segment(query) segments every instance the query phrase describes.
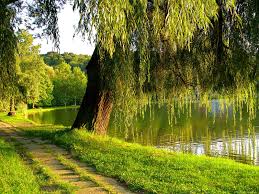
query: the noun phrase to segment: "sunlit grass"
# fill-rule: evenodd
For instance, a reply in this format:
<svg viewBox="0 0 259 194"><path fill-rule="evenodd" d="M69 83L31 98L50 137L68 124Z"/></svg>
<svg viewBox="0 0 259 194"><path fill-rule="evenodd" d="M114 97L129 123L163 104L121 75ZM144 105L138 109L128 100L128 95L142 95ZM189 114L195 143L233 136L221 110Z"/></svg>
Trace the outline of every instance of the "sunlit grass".
<svg viewBox="0 0 259 194"><path fill-rule="evenodd" d="M127 184L132 191L143 191L153 193L210 193L259 193L259 168L255 166L246 165L228 159L216 158L171 152L157 149L152 147L142 146L138 144L127 143L114 138L99 136L82 130L69 132L64 130L64 128L59 126L33 126L23 129L31 136L36 136L51 140L57 144L69 150L78 158L82 161L96 168L97 171L107 176L113 177Z"/></svg>
<svg viewBox="0 0 259 194"><path fill-rule="evenodd" d="M21 112L22 111L18 111L17 110L16 115L12 116L7 116L8 112L0 112L0 121L2 121L11 124L15 125L16 124L32 124L37 125L36 123L31 120L27 119L26 116L26 115L31 114L42 112L46 112L48 111L64 109L75 108L79 108L79 106L59 106L61 107L56 107L42 108L38 108L25 110Z"/></svg>
<svg viewBox="0 0 259 194"><path fill-rule="evenodd" d="M12 116L8 116L6 112L0 112L0 121L1 121L11 124L33 124L31 123L35 124L34 122L30 120L25 118L24 114L20 113L15 114L17 115Z"/></svg>
<svg viewBox="0 0 259 194"><path fill-rule="evenodd" d="M55 110L65 109L74 108L79 108L79 106L76 106L73 105L69 106L63 106L53 107L41 108L29 109L25 111L25 114L30 114L34 113L43 112Z"/></svg>
<svg viewBox="0 0 259 194"><path fill-rule="evenodd" d="M29 135L37 136L53 140L57 144L71 151L82 161L96 168L97 171L105 175L113 177L127 184L132 191L144 191L154 193L203 193L259 193L259 168L255 166L251 166L243 164L227 159L215 158L170 152L150 147L143 146L136 144L127 143L114 138L98 136L82 130L78 131L67 132L48 129L40 130L40 129L28 131Z"/></svg>
<svg viewBox="0 0 259 194"><path fill-rule="evenodd" d="M17 193L23 194L36 193L40 193L39 189L39 185L36 180L35 176L33 174L32 170L28 167L24 165L22 160L18 154L15 151L14 147L11 146L1 139L0 140L0 193Z"/></svg>

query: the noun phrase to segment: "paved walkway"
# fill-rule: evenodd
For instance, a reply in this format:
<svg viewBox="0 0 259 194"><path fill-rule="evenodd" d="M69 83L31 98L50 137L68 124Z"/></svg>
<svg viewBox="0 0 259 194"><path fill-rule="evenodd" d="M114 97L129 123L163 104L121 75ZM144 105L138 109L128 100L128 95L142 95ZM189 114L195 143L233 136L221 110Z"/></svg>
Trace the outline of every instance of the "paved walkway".
<svg viewBox="0 0 259 194"><path fill-rule="evenodd" d="M22 132L18 129L6 123L0 122L0 136L6 139L7 141L14 140L20 144L30 156L30 160L25 161L26 165L31 165L33 161L38 162L41 166L47 168L59 181L78 187L75 193L82 194L90 194L119 193L132 193L122 184L111 178L105 177L97 173L96 173L94 169L89 167L85 164L80 162L73 159L70 153L63 149L54 145L47 141L42 140L37 138L29 138L24 136ZM50 190L56 191L52 188L42 188L45 190L52 191ZM70 167L72 163L73 168Z"/></svg>

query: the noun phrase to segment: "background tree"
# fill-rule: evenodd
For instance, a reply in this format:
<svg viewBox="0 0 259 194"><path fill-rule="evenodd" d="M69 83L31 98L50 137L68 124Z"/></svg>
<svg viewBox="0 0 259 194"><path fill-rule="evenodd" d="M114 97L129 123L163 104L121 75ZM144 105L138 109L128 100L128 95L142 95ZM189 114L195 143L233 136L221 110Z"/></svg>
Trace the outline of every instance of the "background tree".
<svg viewBox="0 0 259 194"><path fill-rule="evenodd" d="M84 93L86 88L87 80L86 75L83 73L79 67L75 67L73 68L71 84L72 86L72 90L70 94L73 98L74 96L74 105L80 104L82 99L83 99Z"/></svg>
<svg viewBox="0 0 259 194"><path fill-rule="evenodd" d="M72 77L72 73L70 65L64 62L63 62L55 68L55 74L53 82L54 86L54 92L53 90L54 100L54 104L58 105L62 105L66 106L71 101L71 97L70 95L72 88L71 81Z"/></svg>
<svg viewBox="0 0 259 194"><path fill-rule="evenodd" d="M71 66L64 62L54 68L55 74L53 80L54 88L53 93L54 97L54 101L53 104L56 105L60 105L64 106L71 105L77 105L77 103L80 103L83 96L86 85L87 80L86 75L82 72L80 68L78 67L71 68Z"/></svg>
<svg viewBox="0 0 259 194"><path fill-rule="evenodd" d="M50 66L56 66L64 62L65 62L65 61L61 55L59 53L55 52L48 52L47 54L43 55L42 55L44 59L44 62Z"/></svg>
<svg viewBox="0 0 259 194"><path fill-rule="evenodd" d="M52 82L47 74L47 67L43 60L39 54L39 46L33 46L33 37L27 31L23 31L18 34L18 47L17 64L18 84L22 91L21 91L27 103L32 105L33 109L36 103L43 101L50 103L53 97L51 95L53 88Z"/></svg>
<svg viewBox="0 0 259 194"><path fill-rule="evenodd" d="M47 65L52 66L56 66L62 63L63 62L65 62L73 67L80 67L82 71L83 70L84 70L90 59L90 56L86 55L79 54L79 55L72 53L66 53L60 54L56 52L48 52L47 54L43 54L44 61Z"/></svg>

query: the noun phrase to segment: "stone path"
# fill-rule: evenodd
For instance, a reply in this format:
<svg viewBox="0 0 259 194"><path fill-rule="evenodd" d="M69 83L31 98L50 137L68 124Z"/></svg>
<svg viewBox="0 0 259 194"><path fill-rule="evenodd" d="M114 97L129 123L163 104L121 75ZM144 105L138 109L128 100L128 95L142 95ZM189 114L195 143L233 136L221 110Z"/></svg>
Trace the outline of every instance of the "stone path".
<svg viewBox="0 0 259 194"><path fill-rule="evenodd" d="M65 150L50 143L37 138L32 138L24 137L20 130L6 123L0 122L0 136L5 138L7 141L14 140L20 144L26 151L30 156L32 161L26 161L27 165L33 162L38 162L42 166L46 168L60 181L73 186L77 187L75 193L80 194L93 194L116 193L132 193L122 184L111 178L105 177L96 173L94 169L89 167L85 164L80 162L73 159L70 153Z"/></svg>

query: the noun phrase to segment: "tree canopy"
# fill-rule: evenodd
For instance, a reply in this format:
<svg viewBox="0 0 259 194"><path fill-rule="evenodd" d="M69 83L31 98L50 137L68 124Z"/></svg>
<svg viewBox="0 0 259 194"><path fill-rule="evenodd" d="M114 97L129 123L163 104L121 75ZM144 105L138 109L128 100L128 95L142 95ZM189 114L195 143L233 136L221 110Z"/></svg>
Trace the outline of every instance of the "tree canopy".
<svg viewBox="0 0 259 194"><path fill-rule="evenodd" d="M62 54L60 54L56 52L49 52L47 53L42 55L45 63L50 66L56 66L64 62L71 65L73 67L79 67L80 69L84 71L90 59L90 56L81 54L77 55L78 54L70 53L66 52Z"/></svg>
<svg viewBox="0 0 259 194"><path fill-rule="evenodd" d="M40 46L33 44L34 37L26 31L23 30L17 33L17 50L15 56L16 60L14 72L11 73L15 75L15 79L12 84L11 90L6 90L0 89L1 94L5 94L0 96L1 101L0 106L0 110L7 109L10 97L15 107L21 103L31 105L31 107L38 106L42 106L75 105L79 104L83 96L87 81L87 78L84 71L76 65L70 65L63 62L53 67L45 64L43 58L39 52ZM71 54L76 58L80 58L85 61L88 58L80 55ZM63 55L55 54L61 58Z"/></svg>
<svg viewBox="0 0 259 194"><path fill-rule="evenodd" d="M254 102L253 98L255 94L255 86L258 68L258 1L254 0L243 1L239 0L183 0L179 1L171 0L111 0L90 0L86 1L74 0L73 5L74 11L79 12L80 18L78 24L77 32L96 43L96 50L98 54L97 71L92 75L98 75L100 90L110 93L114 105L127 115L131 112L136 112L141 104L148 104L154 99L163 103L168 101L171 106L174 100L181 102L179 106L183 107L194 100L199 100L206 105L211 98L229 99L233 104L242 109L245 101L248 105L250 112L254 112ZM42 28L44 34L49 36L57 46L59 42L59 32L57 22L57 13L67 1L64 0L37 0L28 5L29 16L33 18L31 26ZM6 45L10 52L6 54L1 48L1 64L9 71L12 66L5 56L8 56L13 59L13 53L16 47L15 42L15 35L13 25L14 17L19 11L21 1L3 1L1 10L5 10L2 14L4 19L1 24L1 39L5 36L2 45Z"/></svg>

